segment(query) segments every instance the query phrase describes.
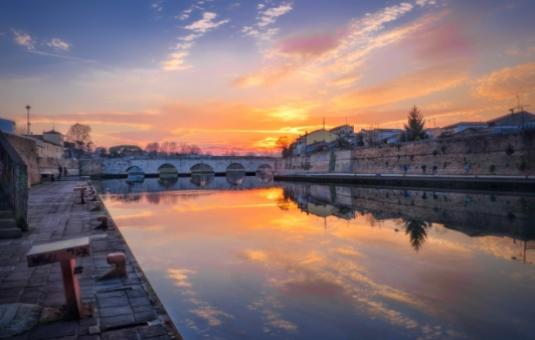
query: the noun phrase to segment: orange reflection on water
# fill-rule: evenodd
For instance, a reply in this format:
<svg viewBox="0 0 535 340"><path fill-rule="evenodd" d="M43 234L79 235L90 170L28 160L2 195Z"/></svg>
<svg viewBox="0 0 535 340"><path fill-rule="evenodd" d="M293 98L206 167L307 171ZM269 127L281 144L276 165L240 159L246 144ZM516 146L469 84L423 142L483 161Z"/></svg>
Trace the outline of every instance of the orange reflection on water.
<svg viewBox="0 0 535 340"><path fill-rule="evenodd" d="M159 193L158 205L145 194L135 201L123 201L107 195L106 204L142 266L157 282L170 281L174 288L161 288L160 297L169 299L166 305L179 305L174 321L196 334L201 334L206 327L234 331L240 317L256 318L262 322L261 331L267 334L306 334L307 324L320 318L321 312L307 309L320 306L330 311L332 318L369 318L416 336L434 338L463 336L462 320L469 320L484 309L483 295L496 290L494 283L485 282L485 277L474 277L474 271L484 271L497 264L480 258L490 255L502 257L494 246L500 239L485 237L476 242L468 236L436 224L427 224L425 244L415 249L411 235L403 230L401 219L376 220L370 213L357 214L353 219L336 217L332 206L308 202L306 212L299 209L297 204L285 198L281 187L243 191L204 192L197 195L193 192L173 192ZM491 272L494 281L507 280L514 270L506 272ZM474 305L467 309L457 307L475 299Z"/></svg>

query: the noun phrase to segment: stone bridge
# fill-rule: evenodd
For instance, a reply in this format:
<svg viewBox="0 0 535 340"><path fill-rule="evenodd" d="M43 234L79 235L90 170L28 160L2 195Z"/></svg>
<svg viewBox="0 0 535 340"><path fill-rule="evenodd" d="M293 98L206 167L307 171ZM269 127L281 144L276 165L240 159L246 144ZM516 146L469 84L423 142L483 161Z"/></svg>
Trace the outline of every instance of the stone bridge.
<svg viewBox="0 0 535 340"><path fill-rule="evenodd" d="M135 158L129 159L119 158L103 159L101 165L101 174L104 176L126 176L133 174L142 174L146 176L177 175L206 174L214 173L212 174L244 173L249 174L266 171L273 172L275 169L275 164L276 158L268 157L238 156L190 156L186 157L166 158Z"/></svg>

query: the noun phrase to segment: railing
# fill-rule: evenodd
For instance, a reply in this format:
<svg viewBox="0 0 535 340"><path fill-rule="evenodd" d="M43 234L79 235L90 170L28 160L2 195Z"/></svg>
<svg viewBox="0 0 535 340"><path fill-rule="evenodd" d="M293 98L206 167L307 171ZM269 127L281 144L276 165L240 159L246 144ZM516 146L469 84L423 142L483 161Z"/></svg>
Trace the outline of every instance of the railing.
<svg viewBox="0 0 535 340"><path fill-rule="evenodd" d="M27 166L17 152L8 142L4 134L0 130L0 186L7 198L9 205L13 210L16 221L19 227L23 229L27 229L27 215L28 193L28 177Z"/></svg>

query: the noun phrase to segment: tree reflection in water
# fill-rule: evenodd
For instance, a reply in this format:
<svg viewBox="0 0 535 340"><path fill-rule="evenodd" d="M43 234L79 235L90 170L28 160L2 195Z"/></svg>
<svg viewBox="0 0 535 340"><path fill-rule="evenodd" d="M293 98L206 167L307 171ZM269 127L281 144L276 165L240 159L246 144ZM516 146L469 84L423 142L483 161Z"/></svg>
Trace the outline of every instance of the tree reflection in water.
<svg viewBox="0 0 535 340"><path fill-rule="evenodd" d="M431 227L431 223L425 221L412 219L408 219L403 221L405 229L405 233L409 236L411 245L415 251L419 250L425 241L427 237L427 229Z"/></svg>

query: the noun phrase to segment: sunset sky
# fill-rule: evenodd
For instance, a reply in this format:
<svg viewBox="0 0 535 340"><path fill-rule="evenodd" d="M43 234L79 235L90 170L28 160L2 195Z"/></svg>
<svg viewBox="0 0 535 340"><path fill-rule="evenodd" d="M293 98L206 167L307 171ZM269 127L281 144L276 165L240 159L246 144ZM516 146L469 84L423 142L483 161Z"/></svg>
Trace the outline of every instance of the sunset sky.
<svg viewBox="0 0 535 340"><path fill-rule="evenodd" d="M531 0L507 1L472 1L418 0L404 2L357 0L229 0L187 0L13 1L0 1L0 116L15 119L20 126L25 124L25 104L32 105L33 133L54 127L63 133L75 121L91 125L95 144L106 146L127 143L143 146L152 141L171 141L193 143L213 152L269 152L280 135L293 137L321 126L323 116L330 127L347 122L357 129L373 127L401 127L412 104L420 107L430 128L462 120L485 120L505 113L519 102L535 105L535 2Z"/></svg>

